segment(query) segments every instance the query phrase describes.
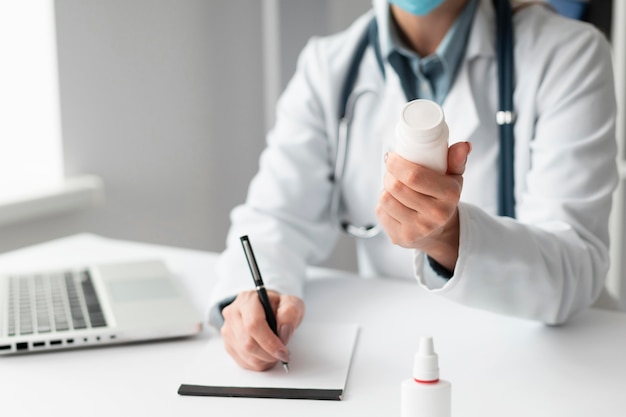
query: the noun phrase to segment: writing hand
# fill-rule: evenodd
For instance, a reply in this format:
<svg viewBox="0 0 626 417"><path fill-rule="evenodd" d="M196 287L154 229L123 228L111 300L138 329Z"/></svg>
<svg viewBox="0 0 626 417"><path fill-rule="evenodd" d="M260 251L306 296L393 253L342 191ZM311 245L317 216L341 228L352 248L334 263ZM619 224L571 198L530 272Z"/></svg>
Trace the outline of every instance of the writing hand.
<svg viewBox="0 0 626 417"><path fill-rule="evenodd" d="M276 318L279 337L275 335L268 325L265 313L255 290L241 292L232 303L223 309L224 323L221 330L226 350L241 367L252 370L261 371L269 369L275 365L277 361L289 362L289 352L286 346L293 333L303 319L305 310L304 303L300 298L294 296L280 294L272 290L267 291Z"/></svg>

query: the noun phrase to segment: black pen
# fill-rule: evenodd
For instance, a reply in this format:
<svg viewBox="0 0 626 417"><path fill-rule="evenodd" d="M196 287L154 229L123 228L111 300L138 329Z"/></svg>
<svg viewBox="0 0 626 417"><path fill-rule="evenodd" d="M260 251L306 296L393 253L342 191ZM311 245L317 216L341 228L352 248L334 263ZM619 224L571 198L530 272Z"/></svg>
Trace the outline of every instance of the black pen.
<svg viewBox="0 0 626 417"><path fill-rule="evenodd" d="M257 293L264 310L267 322L271 330L278 336L276 319L273 312L261 275L251 244L247 235L239 237L243 247L243 248L256 288ZM289 370L288 363L281 361L284 369L287 373Z"/></svg>

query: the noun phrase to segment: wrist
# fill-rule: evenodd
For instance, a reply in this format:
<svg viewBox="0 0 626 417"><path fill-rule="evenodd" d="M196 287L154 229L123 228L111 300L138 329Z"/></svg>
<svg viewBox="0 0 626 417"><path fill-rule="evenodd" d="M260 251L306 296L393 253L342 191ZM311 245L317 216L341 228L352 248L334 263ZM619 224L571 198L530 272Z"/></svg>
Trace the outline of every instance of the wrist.
<svg viewBox="0 0 626 417"><path fill-rule="evenodd" d="M442 233L435 238L430 239L427 245L420 249L440 266L449 271L454 271L458 257L459 247L459 240L460 232L458 207L448 223L444 227Z"/></svg>

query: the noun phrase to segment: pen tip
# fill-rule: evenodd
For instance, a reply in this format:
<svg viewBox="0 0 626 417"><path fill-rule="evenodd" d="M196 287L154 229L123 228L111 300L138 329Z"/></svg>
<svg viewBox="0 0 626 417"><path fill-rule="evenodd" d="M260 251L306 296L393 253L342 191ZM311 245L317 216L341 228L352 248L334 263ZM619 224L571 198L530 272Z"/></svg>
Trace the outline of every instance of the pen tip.
<svg viewBox="0 0 626 417"><path fill-rule="evenodd" d="M283 367L286 373L289 373L289 368L288 363L283 363Z"/></svg>

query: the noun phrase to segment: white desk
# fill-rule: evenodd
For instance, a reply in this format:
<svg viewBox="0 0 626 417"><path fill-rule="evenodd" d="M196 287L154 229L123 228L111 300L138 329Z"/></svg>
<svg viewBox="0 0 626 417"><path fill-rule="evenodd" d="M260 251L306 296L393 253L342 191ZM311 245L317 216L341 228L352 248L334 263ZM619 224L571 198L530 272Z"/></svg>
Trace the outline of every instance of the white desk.
<svg viewBox="0 0 626 417"><path fill-rule="evenodd" d="M626 415L626 314L594 309L578 316L569 325L556 328L470 309L425 293L413 282L359 279L344 273L317 270L306 290L307 321L357 322L362 325L343 401L337 402L318 401L187 397L176 395L184 374L209 337L218 337L209 329L198 338L146 344L17 356L0 358L0 414L15 416L82 416L86 415L187 416L399 416L399 391L401 381L410 376L413 354L421 334L433 334L440 359L441 376L453 383L453 417L480 417L495 416L605 417ZM105 261L161 256L188 288L197 308L202 310L214 280L215 254L105 239L90 235L78 235L14 252L0 255L0 271L79 264L85 261Z"/></svg>

